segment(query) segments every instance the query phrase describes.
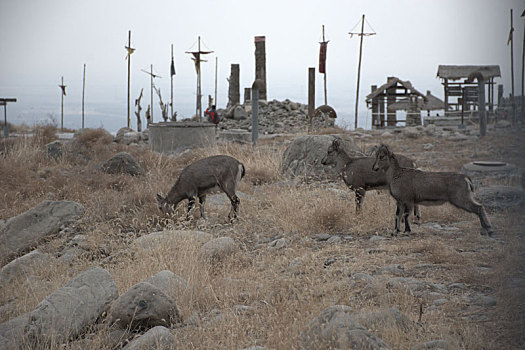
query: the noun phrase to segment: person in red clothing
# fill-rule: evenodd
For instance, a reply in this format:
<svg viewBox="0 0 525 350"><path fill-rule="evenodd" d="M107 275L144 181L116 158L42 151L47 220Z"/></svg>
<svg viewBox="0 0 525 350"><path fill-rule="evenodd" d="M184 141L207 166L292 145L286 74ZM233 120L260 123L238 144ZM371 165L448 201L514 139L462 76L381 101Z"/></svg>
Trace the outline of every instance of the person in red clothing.
<svg viewBox="0 0 525 350"><path fill-rule="evenodd" d="M216 106L212 104L211 108L207 108L204 114L207 115L208 119L209 122L215 124L215 125L219 124L220 120L220 118L216 110Z"/></svg>

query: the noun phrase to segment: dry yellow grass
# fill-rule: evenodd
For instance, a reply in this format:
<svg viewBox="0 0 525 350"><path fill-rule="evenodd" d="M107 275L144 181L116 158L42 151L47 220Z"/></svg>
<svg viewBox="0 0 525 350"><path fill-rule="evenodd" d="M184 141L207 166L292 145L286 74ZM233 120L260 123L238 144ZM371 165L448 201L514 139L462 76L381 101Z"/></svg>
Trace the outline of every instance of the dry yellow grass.
<svg viewBox="0 0 525 350"><path fill-rule="evenodd" d="M346 304L361 312L396 306L413 322L409 330L390 326L372 331L395 349L406 349L425 341L445 338L452 348L479 349L511 349L523 346L524 306L519 296L524 290L508 288L509 281L524 273L523 230L525 219L518 209L488 214L497 228L498 240L494 241L481 236L477 217L448 205L422 208L423 223L433 222L458 228L447 232L414 225L413 235L390 238L396 204L386 192L367 192L362 215L355 214L354 194L340 183L295 185L279 173L283 142L263 142L254 154L250 146L220 145L215 148L194 150L181 156L167 156L144 149L109 144L103 132L94 131L84 137L77 150L91 157L83 163L70 156L58 161L46 157L44 148L47 132L34 139L21 139L0 149L0 218L7 219L27 210L45 199L78 201L86 207L86 215L74 226L74 231L88 236L86 251L70 265L57 263L36 268L29 280L24 275L8 286L0 286L0 306L10 305L0 313L0 323L30 311L47 295L90 266L98 265L108 268L121 292L162 270L168 269L187 280L192 287L180 295L172 295L185 319L194 319L198 325L175 329L178 347L193 349L239 349L257 344L273 349L300 348L301 333L312 319L331 304ZM241 197L240 220L233 226L226 222L230 203L217 207L207 205L209 223L198 220L198 209L192 222L184 222L185 204L180 205L174 217L165 217L156 209L155 194L168 191L183 168L195 160L215 154L229 154L245 164L247 172L240 189L248 196ZM462 164L472 160L472 154L485 154L525 166L515 151L516 145L523 145L523 133L511 133L504 137L491 136L479 142L448 142L444 139L423 138L397 141L393 150L413 155L424 168L458 170ZM198 244L190 239L152 249L135 248L133 239L157 230L182 228L199 229L217 236L231 236L239 246L237 253L218 264L208 266L197 259ZM448 303L434 308L430 291L419 295L407 290L398 290L387 284L391 274L377 274L380 268L394 264L403 265L405 276L439 284L466 283L467 290L447 294ZM131 153L148 173L143 177L103 174L95 166L119 150ZM87 332L91 343L71 342L64 347L70 349L109 348L108 327L103 325ZM482 291L496 297L498 304L493 308L473 309L464 298ZM54 254L60 251L71 237L63 236L44 241L40 249ZM314 239L320 232L344 237L339 243L318 242ZM370 285L351 279L358 271L377 276ZM283 237L288 243L281 249L268 249L268 242ZM422 144L435 143L436 158L428 158ZM377 138L357 143L363 148L384 141ZM484 321L467 318L478 311L487 317ZM385 236L386 240L369 240L372 235ZM419 323L419 309L422 304L424 312ZM250 306L243 312L237 305ZM421 264L431 264L430 268L420 268ZM218 311L222 320L214 319Z"/></svg>

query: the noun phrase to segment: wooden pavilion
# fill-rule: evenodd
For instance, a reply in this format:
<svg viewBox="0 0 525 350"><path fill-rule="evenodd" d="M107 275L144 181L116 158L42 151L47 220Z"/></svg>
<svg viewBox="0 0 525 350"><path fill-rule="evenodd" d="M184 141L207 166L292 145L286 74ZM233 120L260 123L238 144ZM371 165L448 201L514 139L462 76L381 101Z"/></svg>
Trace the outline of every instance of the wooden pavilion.
<svg viewBox="0 0 525 350"><path fill-rule="evenodd" d="M418 109L418 101L426 101L426 96L413 87L410 81L404 81L396 77L388 77L387 82L378 88L374 84L372 87L372 92L366 96L367 106L372 109L372 127L377 128L387 126L394 126L399 122L406 122L406 125L421 125L421 116L414 112ZM396 114L396 110L392 109L392 106L402 100L407 101L409 108L407 114L407 120L398 120Z"/></svg>
<svg viewBox="0 0 525 350"><path fill-rule="evenodd" d="M480 72L488 89L488 108L489 112L493 112L494 108L494 86L495 88L494 78L501 77L501 74L499 65L438 65L437 77L441 78L444 89L445 116L460 116L462 112L476 109L478 104L478 81L469 81L468 77L475 73Z"/></svg>

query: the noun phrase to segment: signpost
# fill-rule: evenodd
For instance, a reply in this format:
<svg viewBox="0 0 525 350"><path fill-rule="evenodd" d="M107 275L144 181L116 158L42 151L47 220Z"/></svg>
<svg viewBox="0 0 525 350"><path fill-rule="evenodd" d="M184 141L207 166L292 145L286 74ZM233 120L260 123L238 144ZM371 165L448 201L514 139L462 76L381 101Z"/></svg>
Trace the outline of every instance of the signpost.
<svg viewBox="0 0 525 350"><path fill-rule="evenodd" d="M4 107L4 138L7 138L9 132L7 122L7 103L10 102L17 102L17 99L15 98L0 98L0 105L3 105Z"/></svg>

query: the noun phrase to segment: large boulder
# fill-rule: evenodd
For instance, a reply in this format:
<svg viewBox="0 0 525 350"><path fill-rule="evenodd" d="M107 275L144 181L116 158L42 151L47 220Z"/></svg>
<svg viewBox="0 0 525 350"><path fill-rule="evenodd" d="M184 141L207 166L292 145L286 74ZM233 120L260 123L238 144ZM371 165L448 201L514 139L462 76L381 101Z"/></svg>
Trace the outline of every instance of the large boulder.
<svg viewBox="0 0 525 350"><path fill-rule="evenodd" d="M174 349L175 337L166 327L161 326L157 326L152 328L142 335L140 337L136 338L123 348L123 350L139 350L162 349Z"/></svg>
<svg viewBox="0 0 525 350"><path fill-rule="evenodd" d="M27 254L12 261L3 267L0 271L0 284L5 285L10 282L14 279L18 277L26 277L30 275L33 269L40 266L48 266L50 261L55 259L49 254L35 250Z"/></svg>
<svg viewBox="0 0 525 350"><path fill-rule="evenodd" d="M69 281L66 285L47 296L30 314L26 330L30 338L38 343L61 342L78 336L84 330L95 322L108 308L112 301L118 297L118 289L110 273L101 267L95 267L86 271Z"/></svg>
<svg viewBox="0 0 525 350"><path fill-rule="evenodd" d="M349 155L353 155L360 150L355 145L351 137L346 135L305 135L296 138L290 143L283 154L282 165L282 172L287 175L305 177L311 179L338 179L339 173L335 168L321 164L321 160L327 155L328 148L337 137L341 139L345 149Z"/></svg>
<svg viewBox="0 0 525 350"><path fill-rule="evenodd" d="M208 241L212 238L211 234L202 231L194 230L167 230L163 231L153 232L143 236L139 237L134 241L137 248L148 249L154 250L161 246L178 245L182 242L194 242L199 245L201 245Z"/></svg>
<svg viewBox="0 0 525 350"><path fill-rule="evenodd" d="M488 187L482 187L475 192L475 198L487 208L494 209L505 209L523 206L525 205L525 191L522 187L498 186L492 186Z"/></svg>
<svg viewBox="0 0 525 350"><path fill-rule="evenodd" d="M176 323L180 323L182 320L177 307L174 301L157 287L147 282L139 282L118 298L112 305L110 311L111 319L115 324L121 328L138 329L148 329L157 326L169 326Z"/></svg>
<svg viewBox="0 0 525 350"><path fill-rule="evenodd" d="M78 203L69 201L43 201L35 207L19 215L8 220L6 224L0 228L0 263L4 262L14 255L26 251L35 246L43 239L58 232L62 226L70 223L76 220L85 213L84 206Z"/></svg>
<svg viewBox="0 0 525 350"><path fill-rule="evenodd" d="M105 173L114 174L128 174L133 176L137 176L144 175L144 171L136 160L129 153L125 152L120 152L107 160L101 164L99 168Z"/></svg>
<svg viewBox="0 0 525 350"><path fill-rule="evenodd" d="M352 308L344 305L336 305L323 310L320 315L314 318L302 334L303 347L307 349L324 349L329 348L342 349L369 350L390 349L390 347L379 338L368 331L365 327L358 323L352 313Z"/></svg>
<svg viewBox="0 0 525 350"><path fill-rule="evenodd" d="M17 317L5 322L0 324L0 350L19 349L21 345L20 343L23 336L25 332L25 328L28 323L29 318L29 314L24 314L24 315Z"/></svg>
<svg viewBox="0 0 525 350"><path fill-rule="evenodd" d="M219 237L219 238L211 240L205 243L199 250L198 257L203 261L212 262L219 261L232 254L236 251L236 247L235 243L233 239L229 237Z"/></svg>
<svg viewBox="0 0 525 350"><path fill-rule="evenodd" d="M121 127L117 132L115 138L114 137L115 142L122 143L123 143L124 139L124 135L127 133L133 133L134 131L134 130L128 127Z"/></svg>
<svg viewBox="0 0 525 350"><path fill-rule="evenodd" d="M149 278L145 281L155 286L168 295L179 295L187 291L189 288L188 282L182 278L171 271L167 270L163 270Z"/></svg>

